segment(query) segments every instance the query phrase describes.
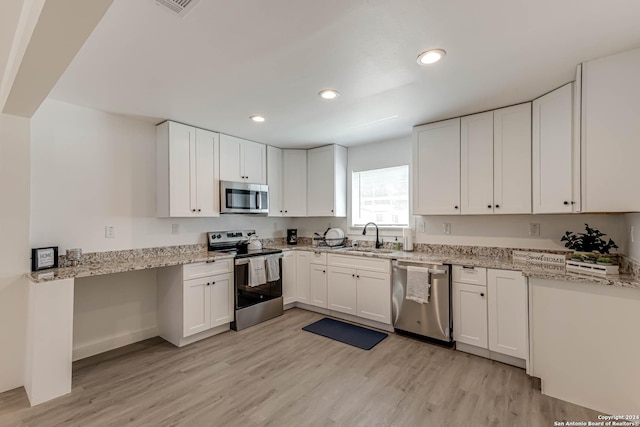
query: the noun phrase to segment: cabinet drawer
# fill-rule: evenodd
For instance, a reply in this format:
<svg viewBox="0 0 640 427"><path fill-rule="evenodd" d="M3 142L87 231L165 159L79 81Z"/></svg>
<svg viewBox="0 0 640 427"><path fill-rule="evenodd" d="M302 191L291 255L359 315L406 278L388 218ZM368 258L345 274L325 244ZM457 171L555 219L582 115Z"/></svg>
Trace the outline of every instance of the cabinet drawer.
<svg viewBox="0 0 640 427"><path fill-rule="evenodd" d="M199 278L217 274L231 272L232 270L231 265L232 259L225 259L221 260L214 260L207 262L203 262L183 265L183 280L187 280Z"/></svg>
<svg viewBox="0 0 640 427"><path fill-rule="evenodd" d="M391 265L390 260L384 259L360 256L352 256L333 254L329 254L328 259L328 264L332 266L345 267L384 273L391 273Z"/></svg>
<svg viewBox="0 0 640 427"><path fill-rule="evenodd" d="M452 281L455 282L463 283L486 286L487 280L486 268L478 267L467 267L459 265L454 265L452 269Z"/></svg>
<svg viewBox="0 0 640 427"><path fill-rule="evenodd" d="M322 252L318 252L314 251L315 252L311 252L311 256L310 261L311 264L319 264L326 265L327 263L327 254Z"/></svg>

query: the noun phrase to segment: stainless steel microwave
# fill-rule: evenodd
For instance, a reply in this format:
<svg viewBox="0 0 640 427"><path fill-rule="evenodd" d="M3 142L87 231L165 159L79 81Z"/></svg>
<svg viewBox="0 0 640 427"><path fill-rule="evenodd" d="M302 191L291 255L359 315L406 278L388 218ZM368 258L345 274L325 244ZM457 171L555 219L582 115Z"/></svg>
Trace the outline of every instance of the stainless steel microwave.
<svg viewBox="0 0 640 427"><path fill-rule="evenodd" d="M266 185L245 183L241 182L220 181L221 209L221 213L267 214L269 210L269 205L268 186Z"/></svg>

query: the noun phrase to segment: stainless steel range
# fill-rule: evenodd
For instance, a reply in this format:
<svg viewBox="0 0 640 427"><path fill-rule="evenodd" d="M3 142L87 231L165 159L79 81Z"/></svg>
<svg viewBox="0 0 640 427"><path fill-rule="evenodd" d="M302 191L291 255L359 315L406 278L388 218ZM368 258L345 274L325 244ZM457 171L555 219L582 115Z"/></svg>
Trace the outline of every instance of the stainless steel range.
<svg viewBox="0 0 640 427"><path fill-rule="evenodd" d="M248 250L249 237L255 234L255 230L239 230L237 231L219 231L207 233L208 239L208 250L212 251L232 253L235 255L234 279L235 289L235 318L231 325L233 330L241 330L259 323L281 315L283 311L282 284L282 250L269 248L253 250ZM261 277L260 271L256 271L256 266L263 266L267 272ZM254 273L256 277L251 280Z"/></svg>

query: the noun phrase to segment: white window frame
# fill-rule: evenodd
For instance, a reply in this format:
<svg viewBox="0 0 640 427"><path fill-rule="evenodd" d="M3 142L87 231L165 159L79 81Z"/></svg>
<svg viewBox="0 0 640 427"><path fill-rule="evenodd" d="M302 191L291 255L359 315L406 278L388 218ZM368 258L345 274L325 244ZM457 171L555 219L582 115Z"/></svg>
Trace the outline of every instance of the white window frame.
<svg viewBox="0 0 640 427"><path fill-rule="evenodd" d="M349 231L351 233L361 232L364 228L364 224L354 224L354 220L356 216L354 212L353 212L356 199L359 200L359 194L354 190L355 184L354 179L356 179L354 175L364 172L401 167L407 167L407 199L408 203L407 212L407 224L401 224L395 225L391 224L379 226L379 230L389 231L385 233L381 233L381 235L394 236L402 236L402 229L409 227L412 221L411 206L411 174L410 165L406 164L399 164L401 165L396 165L367 169L350 171L350 189L349 187L350 194L349 219L348 217Z"/></svg>

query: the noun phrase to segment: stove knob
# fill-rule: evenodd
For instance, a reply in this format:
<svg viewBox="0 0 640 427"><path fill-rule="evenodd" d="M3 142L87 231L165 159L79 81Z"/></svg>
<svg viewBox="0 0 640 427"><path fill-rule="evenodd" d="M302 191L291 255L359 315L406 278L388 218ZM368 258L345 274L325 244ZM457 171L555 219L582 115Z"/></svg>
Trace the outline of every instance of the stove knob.
<svg viewBox="0 0 640 427"><path fill-rule="evenodd" d="M219 235L218 233L217 238L221 238L222 237L220 233Z"/></svg>
<svg viewBox="0 0 640 427"><path fill-rule="evenodd" d="M213 240L216 239L216 235L211 235L211 239Z"/></svg>

